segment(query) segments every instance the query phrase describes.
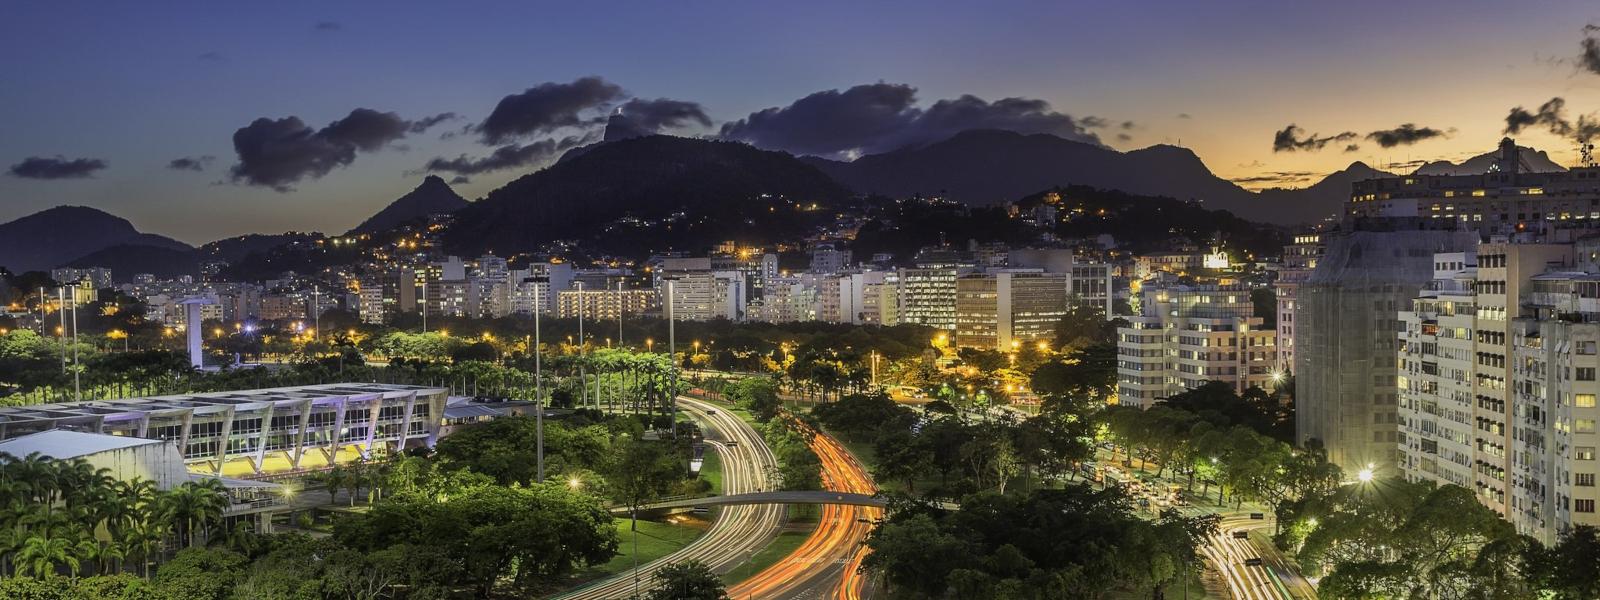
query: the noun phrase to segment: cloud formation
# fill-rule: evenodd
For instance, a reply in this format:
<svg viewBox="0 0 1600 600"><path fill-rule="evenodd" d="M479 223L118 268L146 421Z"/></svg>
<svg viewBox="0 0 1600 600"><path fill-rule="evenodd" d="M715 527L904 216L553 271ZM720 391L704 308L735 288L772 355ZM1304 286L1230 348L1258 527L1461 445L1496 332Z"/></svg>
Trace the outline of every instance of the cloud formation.
<svg viewBox="0 0 1600 600"><path fill-rule="evenodd" d="M1600 25L1589 24L1583 28L1584 38L1580 44L1580 52L1577 61L1579 67L1594 74L1600 75Z"/></svg>
<svg viewBox="0 0 1600 600"><path fill-rule="evenodd" d="M1392 129L1374 131L1366 135L1365 139L1377 142L1382 148L1390 148L1402 145L1410 145L1428 139L1447 136L1445 131L1427 127L1418 127L1412 123L1406 123Z"/></svg>
<svg viewBox="0 0 1600 600"><path fill-rule="evenodd" d="M764 109L723 125L719 134L725 138L744 141L759 147L823 156L850 157L945 139L959 132L974 129L1002 129L1026 134L1047 133L1070 139L1098 144L1098 137L1086 129L1091 126L1102 126L1105 120L1091 117L1080 121L1054 110L1043 99L1005 98L992 102L970 95L936 101L925 109L916 106L916 88L905 84L879 83L854 86L845 90L827 90L813 93L785 106Z"/></svg>
<svg viewBox="0 0 1600 600"><path fill-rule="evenodd" d="M1301 128L1294 124L1290 124L1283 129L1275 133L1273 141L1273 152L1315 151L1320 150L1332 142L1343 142L1355 139L1359 137L1357 133L1348 131L1324 137L1317 134L1308 134Z"/></svg>
<svg viewBox="0 0 1600 600"><path fill-rule="evenodd" d="M1429 139L1448 136L1449 132L1429 127L1420 127L1412 123L1405 123L1393 128L1378 130L1363 134L1352 131L1346 131L1327 136L1307 132L1293 123L1274 133L1273 152L1318 151L1333 143L1344 144L1343 151L1347 153L1361 150L1359 145L1351 142L1358 139L1372 141L1385 148L1414 144Z"/></svg>
<svg viewBox="0 0 1600 600"><path fill-rule="evenodd" d="M1310 171L1276 171L1267 172L1252 176L1233 179L1229 180L1244 187L1258 188L1263 187L1280 187L1287 184L1304 183L1320 178L1322 174Z"/></svg>
<svg viewBox="0 0 1600 600"><path fill-rule="evenodd" d="M317 23L314 27L314 31L326 32L339 31L343 29L343 25L341 23L332 21L323 21Z"/></svg>
<svg viewBox="0 0 1600 600"><path fill-rule="evenodd" d="M382 112L365 108L357 108L344 118L335 121L320 130L315 130L295 116L278 119L260 118L235 132L232 139L239 162L230 168L230 177L233 181L258 186L269 187L280 192L290 191L290 185L306 178L320 178L336 168L346 166L353 162L358 152L374 152L403 137L411 130L414 124L391 112Z"/></svg>
<svg viewBox="0 0 1600 600"><path fill-rule="evenodd" d="M1560 97L1554 97L1538 107L1537 111L1530 111L1521 106L1511 109L1505 119L1506 125L1504 133L1508 135L1517 134L1529 128L1544 129L1554 135L1571 139L1580 143L1588 143L1600 134L1600 120L1593 115L1581 115L1575 120L1569 120L1565 113L1565 100Z"/></svg>
<svg viewBox="0 0 1600 600"><path fill-rule="evenodd" d="M622 88L599 77L589 76L567 83L545 83L502 98L490 114L475 128L485 144L500 144L528 136L551 133L561 128L596 125L605 122L606 115L590 116L584 114L606 109L626 96Z"/></svg>
<svg viewBox="0 0 1600 600"><path fill-rule="evenodd" d="M79 158L70 159L59 155L52 157L28 157L21 162L11 166L8 171L10 175L21 178L45 180L76 179L89 178L97 171L107 168L107 163L101 159Z"/></svg>
<svg viewBox="0 0 1600 600"><path fill-rule="evenodd" d="M700 103L665 98L647 99L634 98L624 103L608 119L603 140L610 141L655 134L668 129L675 129L694 124L707 128L712 127L712 121Z"/></svg>
<svg viewBox="0 0 1600 600"><path fill-rule="evenodd" d="M436 125L448 121L454 120L460 118L455 112L446 112L422 118L411 123L409 130L410 133L422 133Z"/></svg>
<svg viewBox="0 0 1600 600"><path fill-rule="evenodd" d="M461 175L472 175L524 166L544 162L553 158L561 152L592 141L593 135L569 136L559 139L550 138L525 144L510 144L499 147L487 156L474 158L463 154L455 158L449 159L439 157L431 160L424 166L423 171L432 172L449 172Z"/></svg>
<svg viewBox="0 0 1600 600"><path fill-rule="evenodd" d="M171 160L166 167L173 170L204 171L207 166L216 158L210 155L204 155L199 157L182 157Z"/></svg>

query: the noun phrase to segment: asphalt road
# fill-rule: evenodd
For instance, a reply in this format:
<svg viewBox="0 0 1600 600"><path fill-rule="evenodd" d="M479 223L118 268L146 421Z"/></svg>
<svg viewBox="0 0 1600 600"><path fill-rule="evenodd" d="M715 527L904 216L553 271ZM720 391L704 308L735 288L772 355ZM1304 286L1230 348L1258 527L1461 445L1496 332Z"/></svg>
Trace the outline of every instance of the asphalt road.
<svg viewBox="0 0 1600 600"><path fill-rule="evenodd" d="M784 523L783 507L775 505L743 505L723 507L707 532L678 551L640 566L637 587L632 570L557 597L568 600L607 600L633 597L636 587L642 594L654 586L654 572L660 567L689 560L701 560L717 573L726 573L747 561L775 538ZM772 490L772 483L768 477L769 467L776 467L775 457L756 431L743 421L701 401L680 397L677 405L704 425L707 442L720 453L725 494L751 493ZM622 531L622 544L626 547L630 540L630 532ZM728 440L737 443L732 448L727 445Z"/></svg>
<svg viewBox="0 0 1600 600"><path fill-rule="evenodd" d="M883 515L883 509L857 506L826 505L816 529L800 548L779 562L729 589L727 594L735 600L754 599L827 599L856 600L867 595L869 581L857 570L868 549L862 544ZM874 495L877 490L869 474L841 444L821 432L814 432L811 443L822 464L823 486L825 490Z"/></svg>

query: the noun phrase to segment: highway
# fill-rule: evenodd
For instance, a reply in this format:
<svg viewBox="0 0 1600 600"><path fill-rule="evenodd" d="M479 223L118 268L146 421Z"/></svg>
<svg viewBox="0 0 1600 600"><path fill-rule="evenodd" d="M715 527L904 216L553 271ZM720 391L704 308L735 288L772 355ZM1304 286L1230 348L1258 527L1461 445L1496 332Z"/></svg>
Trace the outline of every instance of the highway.
<svg viewBox="0 0 1600 600"><path fill-rule="evenodd" d="M826 505L816 529L800 548L779 562L729 589L727 594L735 600L756 599L826 599L856 600L865 596L868 580L857 570L869 550L862 544L884 512L879 508L856 506ZM812 431L811 447L821 460L823 486L825 490L860 494L875 494L877 490L869 474L836 440L820 432Z"/></svg>
<svg viewBox="0 0 1600 600"><path fill-rule="evenodd" d="M717 573L725 573L746 562L774 539L784 523L783 507L776 505L739 505L724 507L705 533L676 552L640 566L641 577L636 587L642 592L648 591L654 584L653 572L660 567L689 560L701 560ZM677 405L704 424L707 442L715 448L722 459L724 494L745 494L772 490L768 469L776 466L775 457L757 432L742 420L701 401L680 397ZM557 597L568 600L609 600L634 597L634 574L630 571ZM620 531L624 548L630 543L630 531ZM736 446L728 447L727 441L735 442Z"/></svg>
<svg viewBox="0 0 1600 600"><path fill-rule="evenodd" d="M1230 597L1239 600L1313 600L1317 597L1314 587L1299 574L1297 567L1289 563L1275 550L1262 551L1271 543L1249 538L1249 532L1272 528L1272 521L1267 519L1251 519L1252 511L1210 506L1191 506L1180 509L1187 516L1218 514L1221 518L1217 534L1212 536L1200 550L1201 555L1218 571ZM1147 478L1165 485L1177 485L1181 482L1170 479ZM1126 475L1107 474L1110 481L1117 481ZM1103 462L1120 465L1113 453L1112 459ZM1259 560L1259 565L1245 564L1253 559ZM1235 537L1238 532L1248 536L1244 538Z"/></svg>

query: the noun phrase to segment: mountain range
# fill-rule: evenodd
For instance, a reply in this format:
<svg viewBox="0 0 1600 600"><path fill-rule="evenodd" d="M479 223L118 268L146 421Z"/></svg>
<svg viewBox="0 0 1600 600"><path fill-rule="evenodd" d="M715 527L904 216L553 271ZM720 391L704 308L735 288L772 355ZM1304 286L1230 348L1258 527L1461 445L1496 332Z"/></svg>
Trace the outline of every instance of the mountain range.
<svg viewBox="0 0 1600 600"><path fill-rule="evenodd" d="M978 207L1009 203L1046 189L1075 185L1190 201L1257 221L1286 225L1315 222L1339 213L1354 181L1394 175L1358 161L1303 188L1251 191L1215 175L1192 150L1164 144L1126 152L1045 134L1028 135L998 130L973 130L933 143L863 157L847 162L761 150L741 143L658 135L609 139L572 150L554 164L516 179L475 202L466 201L438 176L431 176L350 231L354 233L378 233L432 214L451 213L456 217L445 233L446 249L465 254L497 250L503 254L535 249L552 240L571 240L618 256L698 248L715 241L730 240L760 244L803 237L825 222L830 211L864 195L944 197ZM217 241L197 249L172 239L137 231L130 222L90 207L62 206L0 225L0 265L17 272L65 266L107 266L124 275L144 271L160 275L193 273L199 261L217 259L233 263L285 244L313 240L321 234L251 235ZM1438 161L1420 165L1413 173L1427 175L1484 173L1496 162L1497 151L1454 163ZM1564 170L1543 152L1523 147L1524 167L1535 171Z"/></svg>
<svg viewBox="0 0 1600 600"><path fill-rule="evenodd" d="M397 199L350 231L349 234L375 233L389 230L407 222L434 214L449 214L465 207L470 203L459 195L439 176L429 175L413 190Z"/></svg>
<svg viewBox="0 0 1600 600"><path fill-rule="evenodd" d="M488 251L507 253L532 250L552 240L584 241L609 253L628 256L673 250L695 250L708 243L729 240L761 244L798 238L831 214L818 209L835 207L850 199L851 191L814 167L785 153L761 150L742 143L653 135L603 143L511 182L457 212L444 237L446 248L467 255Z"/></svg>
<svg viewBox="0 0 1600 600"><path fill-rule="evenodd" d="M58 206L0 225L0 265L16 273L34 270L46 270L65 265L75 260L112 247L123 246L147 247L177 252L192 252L193 248L179 241L157 235L140 232L127 220L94 208L79 206Z"/></svg>

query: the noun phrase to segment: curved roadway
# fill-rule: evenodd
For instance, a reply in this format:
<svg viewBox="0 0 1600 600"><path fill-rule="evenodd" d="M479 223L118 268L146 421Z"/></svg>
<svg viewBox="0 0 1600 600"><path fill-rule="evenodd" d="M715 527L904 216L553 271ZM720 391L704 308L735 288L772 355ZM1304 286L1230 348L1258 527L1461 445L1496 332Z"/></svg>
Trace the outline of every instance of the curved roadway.
<svg viewBox="0 0 1600 600"><path fill-rule="evenodd" d="M705 533L678 551L640 566L637 586L632 570L557 597L566 600L609 600L634 597L636 587L642 594L654 586L654 572L660 567L689 560L701 560L717 573L725 573L742 564L772 541L784 523L783 507L775 505L742 505L724 507ZM680 397L677 405L706 425L707 442L714 446L722 459L724 494L744 494L770 490L769 470L776 467L775 457L756 431L743 421L704 402ZM622 532L622 545L630 544L629 532ZM724 441L736 442L735 447L729 447Z"/></svg>
<svg viewBox="0 0 1600 600"><path fill-rule="evenodd" d="M728 589L728 595L734 599L828 599L857 600L865 594L868 579L858 570L869 549L863 543L883 514L883 509L863 506L826 505L817 527L803 545L781 561ZM842 445L826 434L812 430L811 447L822 463L823 486L826 490L864 495L876 494L877 490L869 474Z"/></svg>

